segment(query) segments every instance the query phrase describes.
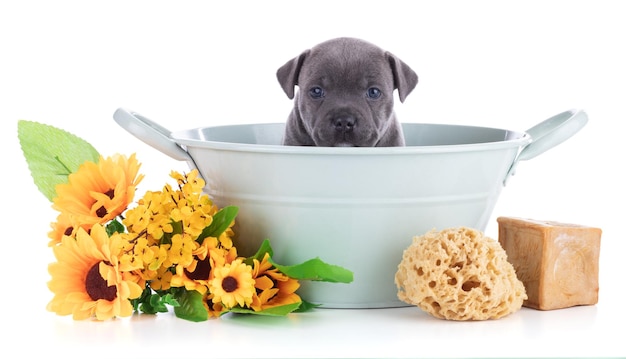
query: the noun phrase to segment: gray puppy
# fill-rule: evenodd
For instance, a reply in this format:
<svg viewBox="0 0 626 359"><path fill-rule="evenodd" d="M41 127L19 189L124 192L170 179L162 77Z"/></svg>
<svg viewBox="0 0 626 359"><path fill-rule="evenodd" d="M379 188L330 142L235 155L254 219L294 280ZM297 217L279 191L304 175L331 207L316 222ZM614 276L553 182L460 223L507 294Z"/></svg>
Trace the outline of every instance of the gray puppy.
<svg viewBox="0 0 626 359"><path fill-rule="evenodd" d="M352 38L337 38L319 44L284 64L277 71L277 78L284 91L291 100L295 97L294 106L287 120L283 141L283 145L363 147L404 146L404 137L401 126L395 115L393 93L397 88L400 101L403 102L407 96L415 87L418 81L418 76L409 66L392 54L366 41ZM299 92L295 94L295 86L299 86Z"/></svg>

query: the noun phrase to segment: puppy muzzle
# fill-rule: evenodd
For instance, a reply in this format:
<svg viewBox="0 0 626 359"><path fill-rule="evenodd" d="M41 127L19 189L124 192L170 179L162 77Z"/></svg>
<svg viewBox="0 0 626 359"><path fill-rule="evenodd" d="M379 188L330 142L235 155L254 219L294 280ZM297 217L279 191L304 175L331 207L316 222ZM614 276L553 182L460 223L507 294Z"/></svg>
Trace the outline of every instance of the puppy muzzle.
<svg viewBox="0 0 626 359"><path fill-rule="evenodd" d="M359 116L352 111L350 111L343 109L345 110L333 111L328 115L324 125L328 127L322 132L325 132L328 139L332 139L333 146L342 147L347 147L358 146L357 142L359 135L358 137Z"/></svg>

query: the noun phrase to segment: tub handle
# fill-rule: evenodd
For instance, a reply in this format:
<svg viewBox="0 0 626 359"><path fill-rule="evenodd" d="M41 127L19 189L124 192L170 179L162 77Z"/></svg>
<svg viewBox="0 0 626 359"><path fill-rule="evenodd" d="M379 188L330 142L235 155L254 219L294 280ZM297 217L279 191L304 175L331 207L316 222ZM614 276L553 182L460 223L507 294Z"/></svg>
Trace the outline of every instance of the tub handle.
<svg viewBox="0 0 626 359"><path fill-rule="evenodd" d="M516 167L519 161L529 160L558 145L571 137L586 125L588 121L588 117L584 110L573 109L565 111L539 123L526 131L532 140L527 145L522 148L509 170L504 180L504 185L509 177L515 174Z"/></svg>
<svg viewBox="0 0 626 359"><path fill-rule="evenodd" d="M113 115L114 120L123 128L136 137L148 145L177 160L193 162L191 157L186 150L179 145L171 136L171 131L147 118L135 112L122 108L118 108Z"/></svg>

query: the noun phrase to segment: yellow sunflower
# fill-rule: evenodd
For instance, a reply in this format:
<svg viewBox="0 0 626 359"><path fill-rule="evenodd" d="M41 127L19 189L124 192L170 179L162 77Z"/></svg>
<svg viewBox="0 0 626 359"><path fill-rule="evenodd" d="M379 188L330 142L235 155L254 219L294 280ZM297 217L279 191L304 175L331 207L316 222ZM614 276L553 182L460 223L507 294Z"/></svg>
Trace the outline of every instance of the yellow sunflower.
<svg viewBox="0 0 626 359"><path fill-rule="evenodd" d="M279 271L269 262L269 255L267 252L262 260L263 261L253 260L253 277L255 281L255 287L256 289L251 306L252 310L259 311L270 308L289 304L300 303L302 299L295 292L300 286L298 280L289 277Z"/></svg>
<svg viewBox="0 0 626 359"><path fill-rule="evenodd" d="M214 269L214 278L209 281L210 287L210 291L213 295L212 301L215 303L221 303L226 308L231 308L238 305L242 307L246 307L252 304L253 296L255 292L255 281L252 277L252 267L243 263L241 257L230 263Z"/></svg>
<svg viewBox="0 0 626 359"><path fill-rule="evenodd" d="M206 292L203 299L203 304L208 314L209 318L216 318L222 315L226 310L221 302L213 302L214 294L210 293L211 292Z"/></svg>
<svg viewBox="0 0 626 359"><path fill-rule="evenodd" d="M179 261L175 266L175 273L171 279L171 287L180 287L184 286L187 290L195 290L204 295L209 287L209 282L214 276L213 268L223 267L226 263L230 263L236 259L237 255L236 248L232 247L228 250L222 247L217 238L213 237L207 237L199 247L193 250L191 262L185 262Z"/></svg>
<svg viewBox="0 0 626 359"><path fill-rule="evenodd" d="M49 265L49 272L52 278L48 283L48 288L55 294L46 309L59 315L73 315L74 319L80 320L94 317L99 320L104 320L116 317L123 317L132 315L133 308L129 299L134 299L140 297L142 291L141 287L130 279L134 278L119 270L118 257L122 252L125 244L121 236L117 234L109 237L101 225L97 224L92 227L90 233L82 229L77 230L76 238L64 236L60 244L52 248L57 261Z"/></svg>
<svg viewBox="0 0 626 359"><path fill-rule="evenodd" d="M75 237L78 228L82 227L80 223L71 215L67 213L60 213L57 217L56 222L51 223L51 230L48 234L48 236L51 240L49 241L48 246L52 246L56 245L60 243L63 236Z"/></svg>
<svg viewBox="0 0 626 359"><path fill-rule="evenodd" d="M124 211L133 200L137 184L143 179L143 175L137 175L140 165L133 154L128 158L122 154L106 158L100 157L98 164L88 161L82 164L76 172L69 175L67 183L57 185L56 190L57 196L53 201L52 207L60 212L69 214L87 230L97 223L103 224L113 219Z"/></svg>

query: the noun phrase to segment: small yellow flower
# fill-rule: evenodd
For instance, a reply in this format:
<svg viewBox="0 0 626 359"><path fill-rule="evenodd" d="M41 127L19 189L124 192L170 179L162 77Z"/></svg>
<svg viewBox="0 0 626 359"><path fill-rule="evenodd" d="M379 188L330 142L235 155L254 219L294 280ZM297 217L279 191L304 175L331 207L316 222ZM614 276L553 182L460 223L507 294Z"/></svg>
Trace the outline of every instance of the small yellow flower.
<svg viewBox="0 0 626 359"><path fill-rule="evenodd" d="M177 265L181 265L184 267L191 265L194 259L193 253L199 246L195 239L186 234L175 234L171 239L171 245L167 252L167 260L165 264L166 266Z"/></svg>
<svg viewBox="0 0 626 359"><path fill-rule="evenodd" d="M147 191L142 198L138 200L135 207L126 211L125 213L123 222L129 233L143 233L151 222L152 213L157 212L153 207L153 204L158 201L153 201L153 198L156 192Z"/></svg>
<svg viewBox="0 0 626 359"><path fill-rule="evenodd" d="M134 277L119 270L118 258L122 253L125 244L123 238L118 234L109 237L102 225L96 224L91 229L90 234L81 228L76 232L76 238L64 236L60 244L52 248L57 261L49 265L49 272L52 278L48 283L48 287L55 295L49 303L47 309L60 315L71 315L78 320L94 317L99 320L104 320L116 317L123 317L132 315L133 309L129 299L135 299L141 295L142 289L133 279Z"/></svg>
<svg viewBox="0 0 626 359"><path fill-rule="evenodd" d="M171 176L178 181L178 188L176 191L167 183L160 192L147 192L135 208L127 210L123 222L129 233L143 234L147 233L154 243L166 243L172 240L173 235L187 235L195 240L212 221L212 217L217 211L217 207L213 205L208 196L202 192L204 181L197 177L199 172L195 168L185 177L176 172L172 172ZM179 260L174 260L175 264Z"/></svg>
<svg viewBox="0 0 626 359"><path fill-rule="evenodd" d="M229 263L236 258L236 251L230 238L234 234L230 228L217 238L206 238L202 241L198 240L199 236L206 227L210 225L218 209L202 191L205 183L199 176L198 170L196 169L185 175L172 171L170 176L176 180L177 186L166 185L159 192L146 192L134 208L127 210L123 222L127 230L126 238L135 245L130 253L125 254L122 260L125 268L137 265L144 266L137 273L143 280L149 282L153 288L184 287L188 290L195 290L203 294L208 291L208 282L212 277L212 268Z"/></svg>
<svg viewBox="0 0 626 359"><path fill-rule="evenodd" d="M231 308L237 305L242 307L246 307L252 304L253 296L255 292L255 282L252 276L252 267L247 265L240 258L235 260L231 263L214 269L214 277L210 282L210 291L214 296L212 299L213 303L222 303L225 308Z"/></svg>
<svg viewBox="0 0 626 359"><path fill-rule="evenodd" d="M77 171L69 175L67 183L56 185L57 196L53 201L52 207L58 211L72 216L75 221L88 230L96 223L104 224L121 214L133 200L137 184L143 179L143 175L137 175L140 165L133 154L130 158L120 155L106 158L100 157L98 163L87 161L81 165Z"/></svg>
<svg viewBox="0 0 626 359"><path fill-rule="evenodd" d="M160 267L156 272L156 276L152 279L150 283L150 287L154 290L166 290L170 289L171 285L171 281L173 274L168 268Z"/></svg>

